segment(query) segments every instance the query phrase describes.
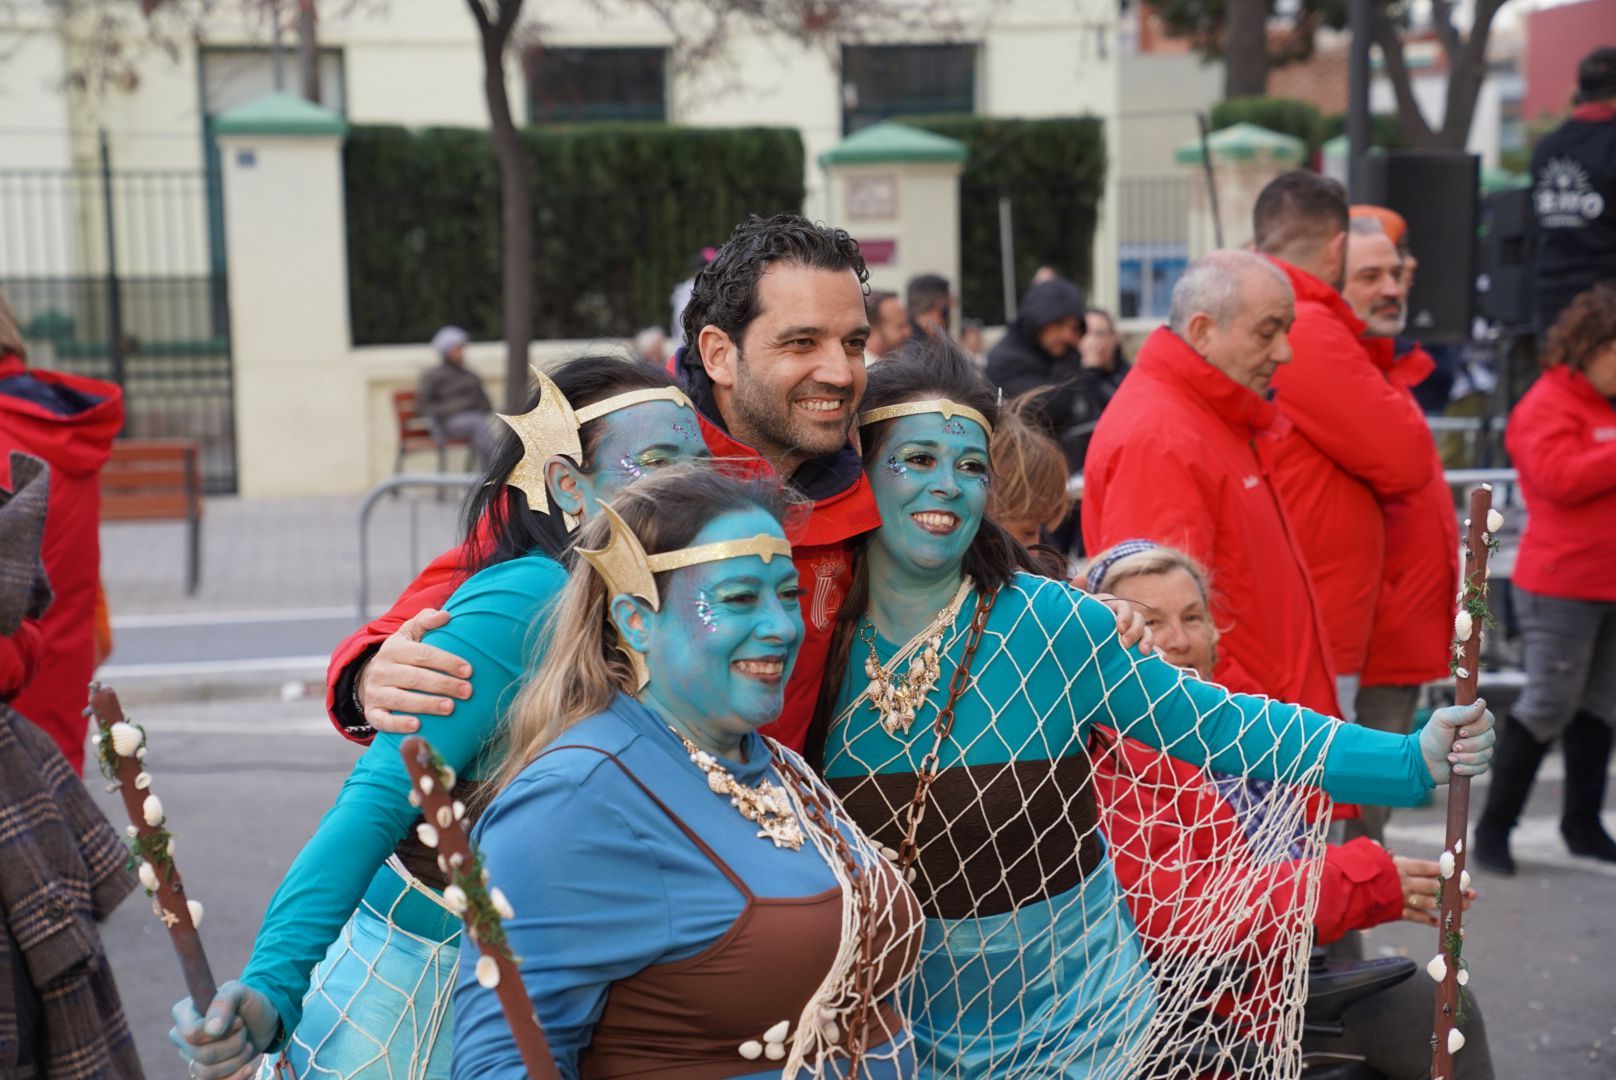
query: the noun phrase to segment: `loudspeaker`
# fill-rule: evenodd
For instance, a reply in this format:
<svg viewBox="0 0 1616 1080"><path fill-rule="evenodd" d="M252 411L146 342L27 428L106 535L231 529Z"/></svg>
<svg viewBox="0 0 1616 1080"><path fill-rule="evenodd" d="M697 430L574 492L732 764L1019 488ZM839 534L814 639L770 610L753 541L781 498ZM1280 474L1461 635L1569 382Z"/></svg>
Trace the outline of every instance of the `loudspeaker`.
<svg viewBox="0 0 1616 1080"><path fill-rule="evenodd" d="M1506 331L1531 329L1535 320L1534 255L1535 227L1531 188L1490 193L1482 198L1477 287L1479 315Z"/></svg>
<svg viewBox="0 0 1616 1080"><path fill-rule="evenodd" d="M1370 156L1370 202L1395 210L1407 220L1410 252L1418 261L1409 301L1408 334L1422 341L1440 343L1469 341L1475 308L1479 190L1479 156L1449 151L1391 151Z"/></svg>

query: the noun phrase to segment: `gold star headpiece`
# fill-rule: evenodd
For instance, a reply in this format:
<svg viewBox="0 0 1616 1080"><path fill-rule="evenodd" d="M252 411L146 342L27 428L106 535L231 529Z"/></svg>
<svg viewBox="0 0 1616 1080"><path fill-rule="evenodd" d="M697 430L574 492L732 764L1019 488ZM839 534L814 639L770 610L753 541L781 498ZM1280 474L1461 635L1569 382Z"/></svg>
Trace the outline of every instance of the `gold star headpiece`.
<svg viewBox="0 0 1616 1080"><path fill-rule="evenodd" d="M541 393L539 403L527 413L515 416L499 414L499 418L515 431L523 444L524 455L504 481L523 492L531 508L542 514L550 510L544 474L545 461L552 455L565 455L581 467L583 455L580 437L581 425L618 410L649 401L666 400L694 409L689 397L675 386L647 388L621 393L575 410L554 382L540 370L534 372ZM576 528L576 520L569 515L566 519L568 529Z"/></svg>
<svg viewBox="0 0 1616 1080"><path fill-rule="evenodd" d="M660 610L660 595L653 577L657 573L744 556L757 556L767 565L776 557L792 558L791 545L783 537L760 533L749 538L716 542L648 556L636 534L610 505L602 504L600 509L610 523L610 534L606 545L599 549L578 548L578 552L604 580L609 597L625 594L641 598L655 611ZM649 674L641 654L625 646L624 651L629 657L639 688L648 682Z"/></svg>
<svg viewBox="0 0 1616 1080"><path fill-rule="evenodd" d="M944 398L902 403L872 410L858 415L858 423L861 428L882 421L912 415L931 413L941 413L948 421L959 415L979 424L990 440L993 433L993 426L982 413L973 408Z"/></svg>

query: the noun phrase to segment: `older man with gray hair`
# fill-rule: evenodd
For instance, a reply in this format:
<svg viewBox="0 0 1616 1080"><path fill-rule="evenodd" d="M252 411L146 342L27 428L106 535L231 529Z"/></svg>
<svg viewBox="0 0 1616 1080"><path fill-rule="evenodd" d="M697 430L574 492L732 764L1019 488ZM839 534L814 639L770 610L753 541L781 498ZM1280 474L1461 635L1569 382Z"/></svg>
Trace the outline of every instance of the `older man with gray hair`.
<svg viewBox="0 0 1616 1080"><path fill-rule="evenodd" d="M1275 449L1290 426L1266 393L1275 372L1292 358L1287 335L1294 318L1294 295L1285 274L1262 256L1242 251L1217 251L1191 264L1174 289L1169 324L1150 335L1095 431L1086 462L1082 529L1087 550L1099 551L1131 538L1145 538L1183 550L1209 569L1214 590L1213 619L1224 631L1214 672L1216 680L1234 691L1261 693L1339 716L1329 649L1307 566L1270 476Z"/></svg>

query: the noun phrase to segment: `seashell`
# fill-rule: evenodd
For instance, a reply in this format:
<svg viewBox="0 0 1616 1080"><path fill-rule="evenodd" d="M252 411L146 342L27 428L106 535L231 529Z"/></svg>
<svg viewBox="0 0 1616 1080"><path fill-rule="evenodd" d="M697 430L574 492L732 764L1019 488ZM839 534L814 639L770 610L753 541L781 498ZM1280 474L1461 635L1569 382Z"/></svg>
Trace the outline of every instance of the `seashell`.
<svg viewBox="0 0 1616 1080"><path fill-rule="evenodd" d="M149 861L141 860L138 869L138 874L141 884L149 891L154 892L158 890L160 883L155 869Z"/></svg>
<svg viewBox="0 0 1616 1080"><path fill-rule="evenodd" d="M1439 953L1426 965L1426 972L1434 981L1440 983L1446 978L1447 966L1445 957Z"/></svg>
<svg viewBox="0 0 1616 1080"><path fill-rule="evenodd" d="M1467 869L1460 872L1460 882L1461 890L1468 891L1471 885L1471 877Z"/></svg>
<svg viewBox="0 0 1616 1080"><path fill-rule="evenodd" d="M755 1060L762 1056L763 1052L763 1047L760 1041L754 1040L747 1040L738 1046L738 1053L744 1058L748 1060Z"/></svg>
<svg viewBox="0 0 1616 1080"><path fill-rule="evenodd" d="M443 894L444 902L455 915L462 915L468 906L468 899L466 894L460 886L454 884L450 884L445 887Z"/></svg>
<svg viewBox="0 0 1616 1080"><path fill-rule="evenodd" d="M138 790L145 790L150 788L152 781L151 775L148 772L142 771L135 776L134 785Z"/></svg>
<svg viewBox="0 0 1616 1080"><path fill-rule="evenodd" d="M112 725L109 732L115 752L121 757L132 757L140 747L143 740L143 736L140 730L129 723L120 721Z"/></svg>
<svg viewBox="0 0 1616 1080"><path fill-rule="evenodd" d="M476 964L475 971L477 981L483 988L492 989L497 987L500 981L500 971L496 960L492 956L484 955L479 958Z"/></svg>
<svg viewBox="0 0 1616 1080"><path fill-rule="evenodd" d="M116 794L120 789L120 785L116 782L108 782L105 786L105 790L107 794Z"/></svg>
<svg viewBox="0 0 1616 1080"><path fill-rule="evenodd" d="M1462 987L1467 985L1470 977L1468 969L1461 967L1457 974L1456 978L1458 985Z"/></svg>
<svg viewBox="0 0 1616 1080"><path fill-rule="evenodd" d="M193 929L199 928L203 918L204 912L203 904L196 900L187 900L187 909Z"/></svg>
<svg viewBox="0 0 1616 1080"><path fill-rule="evenodd" d="M1456 854L1462 853L1464 849L1464 840L1462 837L1457 840L1456 841L1453 849Z"/></svg>
<svg viewBox="0 0 1616 1080"><path fill-rule="evenodd" d="M841 1033L838 1025L834 1021L826 1023L822 1027L822 1032L826 1041L834 1044L839 1042Z"/></svg>
<svg viewBox="0 0 1616 1080"><path fill-rule="evenodd" d="M497 887L492 887L489 892L490 901L501 919L512 919L515 915L513 908L504 893Z"/></svg>
<svg viewBox="0 0 1616 1080"><path fill-rule="evenodd" d="M786 1052L784 1044L780 1043L767 1043L763 1052L768 1060L775 1061L782 1060L785 1056Z"/></svg>
<svg viewBox="0 0 1616 1080"><path fill-rule="evenodd" d="M418 787L423 794L431 794L435 788L435 783L434 778L430 775L423 775L420 779Z"/></svg>
<svg viewBox="0 0 1616 1080"><path fill-rule="evenodd" d="M1456 1027L1449 1030L1447 1041L1447 1050L1450 1055L1458 1052L1465 1044L1465 1035Z"/></svg>
<svg viewBox="0 0 1616 1080"><path fill-rule="evenodd" d="M443 855L439 854L436 861L440 871L447 876L450 872L450 865Z"/></svg>
<svg viewBox="0 0 1616 1080"><path fill-rule="evenodd" d="M725 777L716 772L706 774L709 788L712 792L719 794L723 794L726 789Z"/></svg>
<svg viewBox="0 0 1616 1080"><path fill-rule="evenodd" d="M171 834L166 844L166 854L171 858L173 857L175 844L174 838Z"/></svg>
<svg viewBox="0 0 1616 1080"><path fill-rule="evenodd" d="M126 835L132 838L138 836L138 828L132 824L125 827Z"/></svg>
<svg viewBox="0 0 1616 1080"><path fill-rule="evenodd" d="M881 857L892 863L897 863L900 857L900 853L896 850L886 845L881 845L879 853Z"/></svg>
<svg viewBox="0 0 1616 1080"><path fill-rule="evenodd" d="M143 745L136 750L134 757L139 761L144 761L147 756L147 747Z"/></svg>
<svg viewBox="0 0 1616 1080"><path fill-rule="evenodd" d="M776 1044L784 1043L790 1030L790 1020L782 1020L771 1026L764 1034L763 1038L765 1043Z"/></svg>
<svg viewBox="0 0 1616 1080"><path fill-rule="evenodd" d="M1469 612L1461 609L1455 616L1454 625L1454 635L1455 641L1466 642L1470 640L1473 629L1473 618Z"/></svg>
<svg viewBox="0 0 1616 1080"><path fill-rule="evenodd" d="M421 807L422 799L420 793L416 790L412 788L407 795L407 800L410 806L417 808Z"/></svg>
<svg viewBox="0 0 1616 1080"><path fill-rule="evenodd" d="M435 815L438 827L443 828L447 828L453 823L454 819L452 809L448 806L440 806Z"/></svg>
<svg viewBox="0 0 1616 1080"><path fill-rule="evenodd" d="M906 873L906 882L912 885L917 879L917 872L915 866L910 866Z"/></svg>
<svg viewBox="0 0 1616 1080"><path fill-rule="evenodd" d="M1495 534L1503 529L1505 522L1503 515L1497 509L1489 509L1487 514L1486 523L1488 532Z"/></svg>
<svg viewBox="0 0 1616 1080"><path fill-rule="evenodd" d="M1443 851L1439 857L1439 872L1442 879L1445 880L1451 879L1455 871L1455 857L1451 851Z"/></svg>
<svg viewBox="0 0 1616 1080"><path fill-rule="evenodd" d="M159 826L164 822L165 818L163 807L157 796L149 794L144 801L142 808L143 818L147 825L154 828Z"/></svg>
<svg viewBox="0 0 1616 1080"><path fill-rule="evenodd" d="M457 781L457 774L453 768L445 764L441 766L440 773L446 794L454 787Z"/></svg>
<svg viewBox="0 0 1616 1080"><path fill-rule="evenodd" d="M1469 677L1469 670L1463 667L1457 667L1454 674L1460 679L1465 679Z"/></svg>
<svg viewBox="0 0 1616 1080"><path fill-rule="evenodd" d="M452 812L455 820L461 820L465 817L467 809L463 801L455 800L452 804Z"/></svg>
<svg viewBox="0 0 1616 1080"><path fill-rule="evenodd" d="M820 1005L817 1011L819 1019L823 1023L829 1023L835 1020L839 1014L834 1008L824 1005Z"/></svg>
<svg viewBox="0 0 1616 1080"><path fill-rule="evenodd" d="M436 848L439 841L438 833L435 827L428 823L423 822L417 825L417 837L423 845L429 848Z"/></svg>

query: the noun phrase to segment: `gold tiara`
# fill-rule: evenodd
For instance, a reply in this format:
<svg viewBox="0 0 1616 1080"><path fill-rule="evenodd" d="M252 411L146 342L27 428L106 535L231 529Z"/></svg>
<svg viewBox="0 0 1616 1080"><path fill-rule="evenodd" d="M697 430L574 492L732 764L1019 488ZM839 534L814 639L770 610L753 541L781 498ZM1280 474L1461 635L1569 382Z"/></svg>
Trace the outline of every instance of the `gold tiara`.
<svg viewBox="0 0 1616 1080"><path fill-rule="evenodd" d="M660 597L653 574L744 556L757 556L769 565L776 556L792 558L791 545L783 537L760 533L749 538L716 542L648 556L636 534L610 505L602 503L600 509L611 525L606 545L599 549L578 548L578 552L604 580L609 597L624 594L640 597L655 611L660 610ZM636 689L643 687L650 678L642 654L624 646L636 678Z"/></svg>
<svg viewBox="0 0 1616 1080"><path fill-rule="evenodd" d="M640 389L614 395L575 411L555 383L541 371L534 372L541 393L539 403L527 413L516 415L496 414L520 437L524 450L523 456L506 478L505 483L523 492L531 508L541 513L549 513L549 503L544 474L545 461L552 455L565 455L581 466L583 455L580 437L581 425L618 410L649 401L666 400L694 409L691 401L683 391L673 386ZM567 515L566 522L569 529L576 528L576 520Z"/></svg>
<svg viewBox="0 0 1616 1080"><path fill-rule="evenodd" d="M858 415L858 425L862 427L886 420L912 415L931 413L939 413L950 420L957 416L962 416L979 424L990 440L993 433L993 426L982 413L975 409L944 398L903 403L879 408Z"/></svg>

